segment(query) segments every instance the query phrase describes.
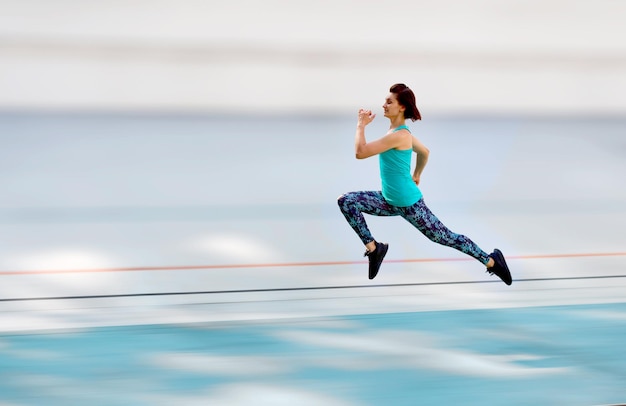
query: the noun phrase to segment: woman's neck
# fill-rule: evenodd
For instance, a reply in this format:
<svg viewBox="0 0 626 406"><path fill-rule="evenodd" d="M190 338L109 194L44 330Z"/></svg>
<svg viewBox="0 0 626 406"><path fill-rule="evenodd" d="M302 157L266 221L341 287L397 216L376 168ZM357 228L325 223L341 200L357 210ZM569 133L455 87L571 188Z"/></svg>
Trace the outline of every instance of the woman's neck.
<svg viewBox="0 0 626 406"><path fill-rule="evenodd" d="M390 129L392 129L405 125L405 121L404 117L399 117L401 116L394 118L390 119Z"/></svg>

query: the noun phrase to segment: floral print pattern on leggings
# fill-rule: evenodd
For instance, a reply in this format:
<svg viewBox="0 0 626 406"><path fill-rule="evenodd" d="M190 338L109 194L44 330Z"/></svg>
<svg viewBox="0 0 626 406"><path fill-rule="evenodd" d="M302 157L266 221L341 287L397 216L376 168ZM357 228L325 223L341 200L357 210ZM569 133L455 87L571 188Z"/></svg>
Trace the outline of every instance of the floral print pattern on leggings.
<svg viewBox="0 0 626 406"><path fill-rule="evenodd" d="M415 227L430 240L439 244L454 248L476 259L485 265L488 261L488 255L466 236L452 232L434 215L426 205L423 198L411 206L403 207L397 207L389 204L384 198L381 191L360 191L347 193L339 197L338 204L345 218L364 244L368 243L374 240L364 218L363 213L378 216L401 216Z"/></svg>

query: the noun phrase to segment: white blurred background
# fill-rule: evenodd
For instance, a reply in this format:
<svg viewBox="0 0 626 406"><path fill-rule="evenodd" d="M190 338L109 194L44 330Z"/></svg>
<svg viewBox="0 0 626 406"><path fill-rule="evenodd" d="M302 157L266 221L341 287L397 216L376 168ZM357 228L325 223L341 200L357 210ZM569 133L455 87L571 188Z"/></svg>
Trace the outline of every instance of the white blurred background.
<svg viewBox="0 0 626 406"><path fill-rule="evenodd" d="M95 2L64 0L1 0L0 5L0 108L6 110L27 110L205 112L338 113L378 99L391 83L404 82L414 88L424 115L489 113L546 115L557 114L624 114L626 110L626 3L615 0L533 0L515 1L481 0L401 1L392 4L380 1L328 0L312 1L266 0L203 1L199 0L114 0Z"/></svg>

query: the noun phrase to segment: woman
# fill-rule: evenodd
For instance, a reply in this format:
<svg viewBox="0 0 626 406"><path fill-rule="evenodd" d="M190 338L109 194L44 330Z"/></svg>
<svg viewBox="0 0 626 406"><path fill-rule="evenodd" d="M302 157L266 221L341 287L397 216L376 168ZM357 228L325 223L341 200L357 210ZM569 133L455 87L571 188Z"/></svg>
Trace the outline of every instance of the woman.
<svg viewBox="0 0 626 406"><path fill-rule="evenodd" d="M355 140L356 159L364 159L379 154L380 171L382 183L382 191L364 191L347 193L339 197L338 204L347 221L357 234L366 248L365 256L369 258L369 279L373 279L377 274L388 249L388 244L378 242L372 237L362 213L379 216L402 216L432 241L454 248L476 259L486 266L489 273L497 276L509 285L513 282L504 257L499 249L488 255L467 237L450 231L429 209L424 202L421 191L418 187L421 174L428 160L429 150L411 134L405 123L405 119L421 120L421 115L416 105L414 93L405 84L395 84L391 88L383 106L384 114L390 121L390 128L386 135L375 141L367 142L365 138L365 128L376 116L369 110L359 109ZM412 177L410 173L412 152L416 153L416 165Z"/></svg>

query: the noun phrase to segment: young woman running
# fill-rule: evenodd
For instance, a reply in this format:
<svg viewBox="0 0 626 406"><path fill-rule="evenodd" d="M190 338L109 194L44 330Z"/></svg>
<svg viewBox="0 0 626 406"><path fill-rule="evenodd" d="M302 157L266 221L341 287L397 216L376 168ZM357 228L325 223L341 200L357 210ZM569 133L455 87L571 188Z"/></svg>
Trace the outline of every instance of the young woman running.
<svg viewBox="0 0 626 406"><path fill-rule="evenodd" d="M405 123L405 119L421 120L421 115L416 105L414 93L405 84L395 84L391 88L383 106L384 114L390 121L390 128L386 135L375 141L367 142L365 138L365 128L376 116L369 110L359 109L355 140L356 159L364 159L379 154L380 175L382 182L382 191L368 191L350 192L339 197L338 204L344 216L366 247L365 255L369 260L369 279L374 279L388 250L388 244L378 242L372 237L362 213L379 216L402 216L433 242L454 248L476 259L486 266L489 273L497 276L509 286L513 282L504 257L500 250L496 249L488 255L466 236L454 233L447 228L427 207L418 186L421 174L428 160L429 150L411 134ZM416 166L412 176L410 171L412 152L416 152Z"/></svg>

